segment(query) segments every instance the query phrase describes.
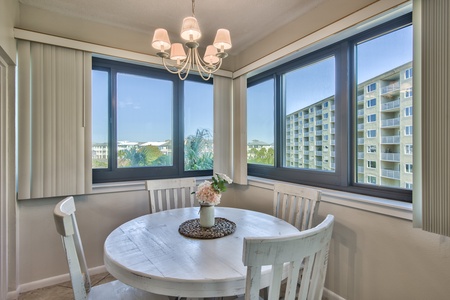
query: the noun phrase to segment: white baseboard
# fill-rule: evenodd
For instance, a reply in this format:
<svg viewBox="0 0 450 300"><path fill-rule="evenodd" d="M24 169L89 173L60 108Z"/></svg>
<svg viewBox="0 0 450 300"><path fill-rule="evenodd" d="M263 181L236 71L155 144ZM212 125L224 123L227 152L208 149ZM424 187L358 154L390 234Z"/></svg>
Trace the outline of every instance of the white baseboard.
<svg viewBox="0 0 450 300"><path fill-rule="evenodd" d="M346 299L325 288L324 287L323 294L323 298L327 298L327 300L346 300Z"/></svg>
<svg viewBox="0 0 450 300"><path fill-rule="evenodd" d="M32 282L26 283L19 285L17 291L8 293L8 300L17 299L19 294L33 290L50 286L58 284L69 281L71 276L67 272L66 274L55 276ZM106 269L104 265L88 269L90 275L94 275L106 272ZM11 298L9 297L11 293Z"/></svg>
<svg viewBox="0 0 450 300"><path fill-rule="evenodd" d="M16 291L11 291L13 292L8 292L7 295L7 300L13 300L18 299L19 293Z"/></svg>

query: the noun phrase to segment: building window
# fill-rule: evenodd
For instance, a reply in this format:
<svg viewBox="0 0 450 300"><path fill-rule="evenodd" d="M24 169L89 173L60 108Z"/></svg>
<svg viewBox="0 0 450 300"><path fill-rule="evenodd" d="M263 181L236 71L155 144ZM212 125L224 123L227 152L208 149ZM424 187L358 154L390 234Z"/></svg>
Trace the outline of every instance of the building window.
<svg viewBox="0 0 450 300"><path fill-rule="evenodd" d="M367 121L368 123L375 122L376 120L376 114L372 114L367 116Z"/></svg>
<svg viewBox="0 0 450 300"><path fill-rule="evenodd" d="M376 136L376 130L374 129L372 130L367 130L367 137L370 138L375 138Z"/></svg>
<svg viewBox="0 0 450 300"><path fill-rule="evenodd" d="M412 76L412 68L408 68L410 69L405 70L405 79L412 78L413 74Z"/></svg>
<svg viewBox="0 0 450 300"><path fill-rule="evenodd" d="M406 124L402 123L398 110L400 98L400 80L406 70L412 67L412 36L411 13L371 30L300 57L248 78L247 85L249 90L264 80L272 80L271 89L267 94L272 100L271 106L274 118L274 166L248 164L248 175L323 187L374 195L374 186L367 186L367 176L375 176L376 196L407 201L411 201L411 191L406 191L396 178L397 172L392 177L367 173L366 160L359 158L365 151L379 151L366 148L370 144L388 145L393 149L399 150L397 145L404 144L398 133L399 128L405 128ZM394 159L398 153L383 154L379 157L373 156L369 167L375 168L379 162L380 170L401 170L399 163ZM321 166L314 163L319 146L330 153L330 162ZM303 112L304 124L294 131L290 125L291 116L298 116L298 112ZM300 161L293 161L293 153L287 151L294 143L303 149L298 155L304 158ZM326 116L325 112L320 114L319 110L328 106L336 114ZM302 142L295 139L303 131L305 137ZM373 114L375 105L381 109ZM311 127L316 128L313 136ZM370 107L372 112L364 111ZM314 143L312 137L317 137Z"/></svg>
<svg viewBox="0 0 450 300"><path fill-rule="evenodd" d="M328 135L324 135L323 137L324 141L328 141L329 137Z"/></svg>
<svg viewBox="0 0 450 300"><path fill-rule="evenodd" d="M408 182L405 183L405 188L411 190L413 189L413 184Z"/></svg>
<svg viewBox="0 0 450 300"><path fill-rule="evenodd" d="M405 98L409 98L413 96L413 92L412 88L407 88L405 91Z"/></svg>
<svg viewBox="0 0 450 300"><path fill-rule="evenodd" d="M407 136L411 136L413 133L413 126L411 125L407 126L405 128L405 135Z"/></svg>
<svg viewBox="0 0 450 300"><path fill-rule="evenodd" d="M205 175L212 174L213 158L212 132L213 118L213 82L206 82L195 76L185 81L160 70L144 66L104 59L94 58L92 62L92 153L93 183Z"/></svg>
<svg viewBox="0 0 450 300"><path fill-rule="evenodd" d="M323 108L327 108L328 106L328 101L327 101L323 104Z"/></svg>
<svg viewBox="0 0 450 300"><path fill-rule="evenodd" d="M326 113L323 115L323 119L328 119L328 113Z"/></svg>
<svg viewBox="0 0 450 300"><path fill-rule="evenodd" d="M372 107L376 106L376 98L374 98L367 101L367 107L370 108L368 107Z"/></svg>
<svg viewBox="0 0 450 300"><path fill-rule="evenodd" d="M369 84L366 88L366 90L368 93L376 90L377 85L376 83L373 83Z"/></svg>
<svg viewBox="0 0 450 300"><path fill-rule="evenodd" d="M405 154L412 155L413 153L413 146L412 144L408 144L406 145L405 146Z"/></svg>
<svg viewBox="0 0 450 300"><path fill-rule="evenodd" d="M367 161L367 167L372 169L376 168L376 161Z"/></svg>
<svg viewBox="0 0 450 300"><path fill-rule="evenodd" d="M370 153L376 153L376 145L368 145L367 148L367 152Z"/></svg>
<svg viewBox="0 0 450 300"><path fill-rule="evenodd" d="M376 177L374 176L368 176L367 179L367 183L371 184L375 184L377 183L376 181Z"/></svg>
<svg viewBox="0 0 450 300"><path fill-rule="evenodd" d="M413 164L409 163L405 164L405 172L408 173L412 173L413 171Z"/></svg>
<svg viewBox="0 0 450 300"><path fill-rule="evenodd" d="M410 107L406 107L404 110L405 114L404 112L405 117L412 116L413 114L412 106L408 106Z"/></svg>

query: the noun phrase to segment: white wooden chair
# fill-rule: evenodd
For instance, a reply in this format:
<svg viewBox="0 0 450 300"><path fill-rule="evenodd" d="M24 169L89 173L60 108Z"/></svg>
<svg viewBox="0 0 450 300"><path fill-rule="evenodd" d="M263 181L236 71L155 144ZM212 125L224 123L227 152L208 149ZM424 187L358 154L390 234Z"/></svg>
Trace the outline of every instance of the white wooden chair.
<svg viewBox="0 0 450 300"><path fill-rule="evenodd" d="M54 210L54 218L57 232L61 235L64 249L66 254L69 267L69 271L75 300L87 299L128 300L168 300L168 297L154 294L129 286L117 280L104 284L92 287L84 253L79 233L75 216L76 209L73 197L67 197L58 203Z"/></svg>
<svg viewBox="0 0 450 300"><path fill-rule="evenodd" d="M195 178L176 178L174 179L148 180L146 182L146 189L148 190L150 203L150 212L153 213L174 208L193 207L195 203L195 194L191 194L195 191L196 186L196 182Z"/></svg>
<svg viewBox="0 0 450 300"><path fill-rule="evenodd" d="M283 219L299 229L300 231L310 229L313 225L313 220L316 218L321 198L321 191L310 188L306 188L297 185L281 183L279 182L274 184L274 191L273 212L274 216Z"/></svg>
<svg viewBox="0 0 450 300"><path fill-rule="evenodd" d="M245 300L259 300L261 275L261 268L268 265L272 266L272 277L269 286L269 294L268 299L280 299L281 284L283 281L284 266L288 264L286 287L281 299L290 300L318 300L322 299L323 289L328 260L328 251L334 223L334 216L328 215L322 223L315 227L287 237L271 237L267 238L255 237L250 237L244 238L243 257L243 263L247 268ZM303 268L303 272L299 272L300 268ZM298 288L298 282L301 282Z"/></svg>

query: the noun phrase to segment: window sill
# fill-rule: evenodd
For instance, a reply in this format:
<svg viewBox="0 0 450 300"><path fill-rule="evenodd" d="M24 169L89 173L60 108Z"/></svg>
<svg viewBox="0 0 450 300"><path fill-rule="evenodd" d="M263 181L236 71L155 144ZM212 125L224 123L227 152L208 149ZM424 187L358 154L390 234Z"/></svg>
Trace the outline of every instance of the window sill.
<svg viewBox="0 0 450 300"><path fill-rule="evenodd" d="M321 188L322 194L322 201L325 202L371 212L382 214L388 216L395 217L407 220L412 220L412 204L394 200L375 197L339 191ZM268 179L249 176L248 179L248 185L273 190L273 184L277 181Z"/></svg>
<svg viewBox="0 0 450 300"><path fill-rule="evenodd" d="M399 201L351 193L321 188L322 192L322 201L325 202L348 207L381 214L388 216L395 217L407 220L412 220L412 204ZM128 182L121 182L97 184L93 184L93 194L123 192L145 190L145 181L132 181ZM249 176L248 181L248 185L271 190L273 190L273 186L275 180ZM205 176L207 177L197 177L196 179L199 184L202 180L207 180L211 177Z"/></svg>

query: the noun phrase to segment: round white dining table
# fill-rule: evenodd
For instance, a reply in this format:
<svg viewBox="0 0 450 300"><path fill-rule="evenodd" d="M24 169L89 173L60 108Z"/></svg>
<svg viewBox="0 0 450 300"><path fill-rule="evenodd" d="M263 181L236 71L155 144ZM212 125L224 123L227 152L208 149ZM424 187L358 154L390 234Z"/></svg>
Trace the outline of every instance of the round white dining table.
<svg viewBox="0 0 450 300"><path fill-rule="evenodd" d="M180 234L178 230L181 223L188 220L198 218L199 207L193 207L168 210L142 216L127 222L115 229L107 238L104 245L104 262L107 270L117 279L131 286L154 293L169 296L195 298L232 296L245 293L246 267L242 263L243 237L262 237L287 235L298 233L298 229L285 221L270 215L249 210L221 207L215 207L215 216L225 218L237 224L235 232L227 236L214 239L202 239L190 238ZM263 287L268 286L270 278L270 268L263 269L261 283Z"/></svg>

